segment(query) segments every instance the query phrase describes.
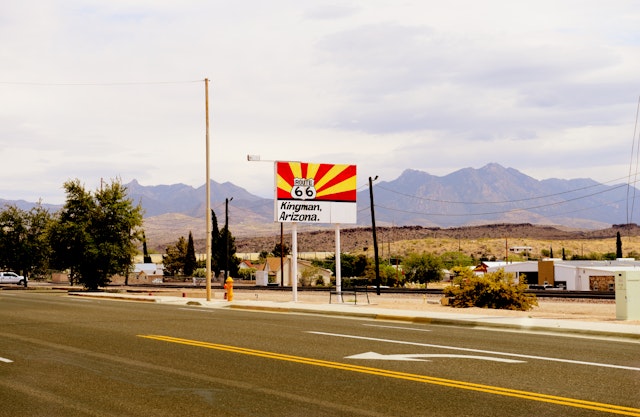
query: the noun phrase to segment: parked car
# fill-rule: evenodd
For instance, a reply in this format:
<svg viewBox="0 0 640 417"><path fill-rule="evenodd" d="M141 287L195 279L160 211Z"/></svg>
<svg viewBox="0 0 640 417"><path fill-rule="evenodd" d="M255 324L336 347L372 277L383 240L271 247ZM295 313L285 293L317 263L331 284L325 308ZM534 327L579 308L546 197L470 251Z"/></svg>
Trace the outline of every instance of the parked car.
<svg viewBox="0 0 640 417"><path fill-rule="evenodd" d="M15 284L27 286L28 280L28 278L26 278L13 272L0 272L0 284Z"/></svg>

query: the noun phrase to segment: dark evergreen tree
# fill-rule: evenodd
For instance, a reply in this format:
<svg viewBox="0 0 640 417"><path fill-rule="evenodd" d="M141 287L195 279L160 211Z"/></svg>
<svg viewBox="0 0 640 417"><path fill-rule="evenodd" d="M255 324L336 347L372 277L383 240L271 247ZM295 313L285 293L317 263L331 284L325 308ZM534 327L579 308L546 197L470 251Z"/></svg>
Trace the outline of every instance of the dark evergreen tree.
<svg viewBox="0 0 640 417"><path fill-rule="evenodd" d="M227 264L227 255L228 257L228 261L229 275L236 278L238 274L238 266L241 260L236 255L237 247L236 249L235 238L224 226L219 233L219 239L217 251L218 263L220 270L224 269Z"/></svg>
<svg viewBox="0 0 640 417"><path fill-rule="evenodd" d="M292 252L291 251L288 245L284 244L285 245L281 245L280 243L276 243L272 251L272 255L276 257L286 256L290 254Z"/></svg>
<svg viewBox="0 0 640 417"><path fill-rule="evenodd" d="M193 237L191 231L189 233L186 251L184 265L184 275L188 276L192 276L195 270L197 265L195 253L194 242Z"/></svg>
<svg viewBox="0 0 640 417"><path fill-rule="evenodd" d="M623 257L622 248L622 244L620 232L618 230L616 240L616 258L621 258Z"/></svg>
<svg viewBox="0 0 640 417"><path fill-rule="evenodd" d="M144 258L143 262L146 263L152 263L151 257L150 256L148 252L146 237L143 231L143 258Z"/></svg>
<svg viewBox="0 0 640 417"><path fill-rule="evenodd" d="M218 247L220 243L220 232L218 228L218 224L216 215L214 210L211 210L212 221L211 244L212 251L211 258L211 268L215 275L217 276L221 268L220 260L219 255L220 251ZM221 259L224 260L224 258Z"/></svg>

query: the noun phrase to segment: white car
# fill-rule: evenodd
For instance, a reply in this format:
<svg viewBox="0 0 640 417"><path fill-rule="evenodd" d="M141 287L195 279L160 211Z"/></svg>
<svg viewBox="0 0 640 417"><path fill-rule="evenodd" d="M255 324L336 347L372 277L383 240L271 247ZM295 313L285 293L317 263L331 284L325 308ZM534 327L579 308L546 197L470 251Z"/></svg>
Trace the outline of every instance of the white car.
<svg viewBox="0 0 640 417"><path fill-rule="evenodd" d="M26 286L28 279L24 277L13 272L0 272L0 284L15 284L22 285Z"/></svg>

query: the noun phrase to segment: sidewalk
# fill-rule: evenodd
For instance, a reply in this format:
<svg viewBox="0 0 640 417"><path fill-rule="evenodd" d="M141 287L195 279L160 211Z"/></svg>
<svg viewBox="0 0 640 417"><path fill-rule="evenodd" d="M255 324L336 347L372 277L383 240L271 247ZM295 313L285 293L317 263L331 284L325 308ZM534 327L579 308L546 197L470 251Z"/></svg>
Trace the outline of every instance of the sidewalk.
<svg viewBox="0 0 640 417"><path fill-rule="evenodd" d="M640 321L623 321L615 319L615 302L556 302L539 300L540 306L529 312L475 308L461 309L443 306L439 302L439 298L423 295L384 294L380 296L370 293L368 305L366 295L358 295L357 305L352 296L344 296L344 303L338 303L334 295L330 304L329 293L305 292L298 291L295 303L291 292L238 290L234 291L234 300L230 302L224 299L224 291L217 289L212 292L211 300L207 301L203 290L186 288L182 290L162 291L146 291L137 293L117 292L86 292L68 293L73 296L127 300L212 308L227 308L257 311L317 314L419 323L519 330L622 337L640 340Z"/></svg>

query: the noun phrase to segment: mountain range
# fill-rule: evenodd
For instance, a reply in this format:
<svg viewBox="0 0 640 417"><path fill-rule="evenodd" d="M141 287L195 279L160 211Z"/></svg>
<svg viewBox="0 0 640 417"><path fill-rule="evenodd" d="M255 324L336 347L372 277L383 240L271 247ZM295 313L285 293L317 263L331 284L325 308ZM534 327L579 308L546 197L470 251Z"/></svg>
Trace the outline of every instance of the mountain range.
<svg viewBox="0 0 640 417"><path fill-rule="evenodd" d="M435 176L422 171L407 169L397 178L391 181L373 181L373 189L376 225L385 226L419 226L443 228L498 223L525 223L563 226L581 229L597 229L630 222L626 207L632 207L628 197L635 197L637 190L624 183L610 185L599 183L591 179L555 179L537 180L512 168L506 168L494 162L478 169L465 168L444 176ZM125 185L133 202L142 204L145 214L145 231L147 238L170 242L193 231L194 238L203 238L205 233L205 184L197 188L183 184L144 186L134 180ZM228 205L228 218L231 231L235 236L245 236L270 234L279 229L273 218L274 200L257 196L230 182L220 183L211 181L212 206L217 217L219 227L223 227L225 216L225 199L231 199ZM357 193L358 225L371 226L370 196L368 187ZM0 204L10 203L26 209L34 203L0 200ZM53 211L59 207L49 205Z"/></svg>

